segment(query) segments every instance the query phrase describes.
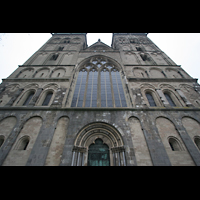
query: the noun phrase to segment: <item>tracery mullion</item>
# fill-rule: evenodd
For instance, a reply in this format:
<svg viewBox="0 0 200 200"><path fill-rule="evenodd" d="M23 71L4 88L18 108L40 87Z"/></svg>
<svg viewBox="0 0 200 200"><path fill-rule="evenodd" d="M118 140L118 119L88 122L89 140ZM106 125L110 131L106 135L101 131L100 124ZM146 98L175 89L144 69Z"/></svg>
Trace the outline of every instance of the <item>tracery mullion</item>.
<svg viewBox="0 0 200 200"><path fill-rule="evenodd" d="M93 77L93 73L94 72L90 71L88 77L87 91L86 96L85 107L91 107L91 103L92 93L92 87Z"/></svg>
<svg viewBox="0 0 200 200"><path fill-rule="evenodd" d="M93 73L93 80L92 84L93 82L92 92L91 103L91 107L97 107L97 98L98 90L97 92L98 86L98 72L96 71L94 72Z"/></svg>
<svg viewBox="0 0 200 200"><path fill-rule="evenodd" d="M107 70L106 75L106 83L107 97L107 107L113 107L112 97L111 82L110 78L110 74Z"/></svg>
<svg viewBox="0 0 200 200"><path fill-rule="evenodd" d="M107 107L107 105L106 100L107 102L106 97L106 87L105 72L103 71L101 71L101 107Z"/></svg>

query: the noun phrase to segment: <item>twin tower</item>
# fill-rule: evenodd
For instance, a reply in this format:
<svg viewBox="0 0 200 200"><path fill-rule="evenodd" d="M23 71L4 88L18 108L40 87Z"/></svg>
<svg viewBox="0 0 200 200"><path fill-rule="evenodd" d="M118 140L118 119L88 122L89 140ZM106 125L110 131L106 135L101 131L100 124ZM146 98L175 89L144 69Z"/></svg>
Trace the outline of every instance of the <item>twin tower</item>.
<svg viewBox="0 0 200 200"><path fill-rule="evenodd" d="M200 165L200 87L196 80L186 73L180 66L175 63L147 37L147 33L113 33L111 48L100 40L88 47L86 33L52 33L52 37L22 65L17 68L8 78L4 79L0 87L0 165L9 166L7 165L66 166L154 166Z"/></svg>

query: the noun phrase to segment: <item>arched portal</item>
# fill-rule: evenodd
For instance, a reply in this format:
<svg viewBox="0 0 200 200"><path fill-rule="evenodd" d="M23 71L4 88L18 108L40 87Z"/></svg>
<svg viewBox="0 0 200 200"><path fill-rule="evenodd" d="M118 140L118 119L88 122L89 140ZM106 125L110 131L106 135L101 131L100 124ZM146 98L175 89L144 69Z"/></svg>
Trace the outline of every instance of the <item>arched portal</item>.
<svg viewBox="0 0 200 200"><path fill-rule="evenodd" d="M125 152L124 143L120 133L116 128L109 124L102 122L94 122L96 123L91 123L83 127L78 133L74 143L72 161L71 165L74 166L83 166L92 165L95 163L100 166L104 163L105 165L116 166L126 166Z"/></svg>

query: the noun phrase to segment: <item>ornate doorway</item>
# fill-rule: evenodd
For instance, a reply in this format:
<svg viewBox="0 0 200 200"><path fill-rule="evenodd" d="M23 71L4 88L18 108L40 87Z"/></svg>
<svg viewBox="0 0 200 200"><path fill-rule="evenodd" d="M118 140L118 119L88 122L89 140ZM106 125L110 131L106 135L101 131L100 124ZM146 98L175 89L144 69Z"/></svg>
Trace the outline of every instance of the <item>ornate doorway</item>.
<svg viewBox="0 0 200 200"><path fill-rule="evenodd" d="M91 144L89 147L88 154L88 166L110 166L109 149L108 145L104 144L102 139L99 138L95 140L95 144Z"/></svg>
<svg viewBox="0 0 200 200"><path fill-rule="evenodd" d="M125 153L124 143L121 135L117 129L111 125L107 123L103 122L95 122L86 125L79 131L75 140L74 145L72 149L72 159L71 166L126 166L126 162Z"/></svg>

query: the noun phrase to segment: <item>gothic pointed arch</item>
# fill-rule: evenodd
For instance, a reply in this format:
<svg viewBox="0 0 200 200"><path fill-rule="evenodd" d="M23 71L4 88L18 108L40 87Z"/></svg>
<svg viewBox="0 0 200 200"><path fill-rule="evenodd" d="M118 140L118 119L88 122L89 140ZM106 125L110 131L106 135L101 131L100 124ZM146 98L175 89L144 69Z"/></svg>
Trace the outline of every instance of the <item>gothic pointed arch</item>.
<svg viewBox="0 0 200 200"><path fill-rule="evenodd" d="M110 160L109 161L110 165L120 165L124 166L126 165L125 152L124 143L121 134L116 128L109 124L104 122L95 122L86 125L79 131L74 142L73 152L72 163L71 165L74 166L87 165L88 163L88 153L89 147L93 144L95 144L97 139L103 140L102 141L102 145L104 144L108 146Z"/></svg>
<svg viewBox="0 0 200 200"><path fill-rule="evenodd" d="M122 69L122 67L120 63L114 59L110 57L102 55L94 55L96 56L91 56L87 58L86 58L79 63L76 67L76 71L77 70L82 66L89 63L92 64L97 65L95 64L99 64L104 65L105 63L108 64L114 64L118 69L120 72Z"/></svg>
<svg viewBox="0 0 200 200"><path fill-rule="evenodd" d="M124 77L122 68L119 63L111 58L104 56L100 55L96 55L88 58L79 63L76 68L75 76L74 81L76 84L72 85L73 97L71 103L71 107L127 107L127 101L126 94L128 93L126 90L123 79Z"/></svg>

